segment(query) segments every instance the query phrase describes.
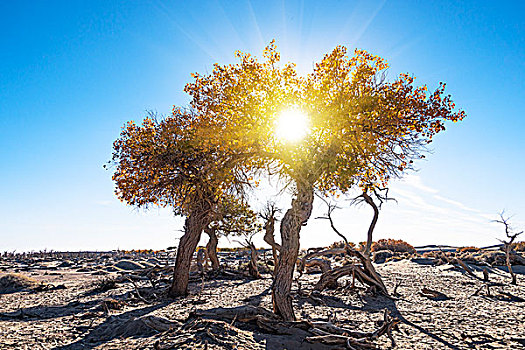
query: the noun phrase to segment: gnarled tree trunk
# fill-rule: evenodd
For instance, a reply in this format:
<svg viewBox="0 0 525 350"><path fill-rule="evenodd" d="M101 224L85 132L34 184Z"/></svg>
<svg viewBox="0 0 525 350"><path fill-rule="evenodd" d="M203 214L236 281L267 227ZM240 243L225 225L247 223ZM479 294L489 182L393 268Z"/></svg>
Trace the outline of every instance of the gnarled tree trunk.
<svg viewBox="0 0 525 350"><path fill-rule="evenodd" d="M305 225L311 214L313 205L314 195L313 187L297 183L297 196L292 201L292 206L285 214L281 222L281 239L282 239L278 265L275 273L272 291L273 308L275 313L286 321L295 321L295 316L292 305L292 298L290 294L293 278L293 274L297 259L299 250L299 240L301 227Z"/></svg>
<svg viewBox="0 0 525 350"><path fill-rule="evenodd" d="M211 220L211 206L207 201L200 206L192 211L185 220L184 230L185 234L181 237L177 253L172 284L169 291L169 297L183 296L187 295L187 291L191 261L201 236L202 232Z"/></svg>
<svg viewBox="0 0 525 350"><path fill-rule="evenodd" d="M217 254L218 237L217 237L215 228L206 228L205 231L209 236L209 240L206 246L208 256L211 262L212 270L216 271L220 269L220 265Z"/></svg>
<svg viewBox="0 0 525 350"><path fill-rule="evenodd" d="M275 223L275 219L274 217L270 217L267 221L265 225L265 230L264 241L270 245L272 249L272 251L274 262L274 272L275 272L279 261L278 254L278 250L279 252L281 248L280 245L275 242L274 231Z"/></svg>

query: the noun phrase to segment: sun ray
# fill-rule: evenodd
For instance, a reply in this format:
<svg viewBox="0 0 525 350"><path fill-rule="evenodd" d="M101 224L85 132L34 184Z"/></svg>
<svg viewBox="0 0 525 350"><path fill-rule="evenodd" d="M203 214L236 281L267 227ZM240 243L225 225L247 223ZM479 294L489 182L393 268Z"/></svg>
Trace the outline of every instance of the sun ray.
<svg viewBox="0 0 525 350"><path fill-rule="evenodd" d="M296 142L301 140L308 134L310 130L309 119L307 115L300 110L296 108L291 108L282 111L277 118L276 123L275 135L277 139L287 142Z"/></svg>

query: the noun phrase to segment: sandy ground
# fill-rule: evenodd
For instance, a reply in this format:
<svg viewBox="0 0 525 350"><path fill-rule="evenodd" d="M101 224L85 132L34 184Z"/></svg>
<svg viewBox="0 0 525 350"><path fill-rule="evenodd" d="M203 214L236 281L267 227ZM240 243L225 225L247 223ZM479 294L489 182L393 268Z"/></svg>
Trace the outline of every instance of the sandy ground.
<svg viewBox="0 0 525 350"><path fill-rule="evenodd" d="M101 275L90 269L78 271L80 265L56 267L59 262L48 262L31 266L4 264L0 276L17 271L44 283L66 288L40 291L22 291L0 295L0 349L259 349L323 349L338 348L305 342L295 343L285 336L266 333L255 327L235 320L229 324L187 317L194 311L250 304L271 310L271 275L265 274L264 279L254 280L237 276L220 276L210 279L195 278L190 284L190 295L186 298L171 300L163 296L168 280L159 280L154 290L148 280L136 281L140 297L132 283L122 277L122 271ZM402 321L394 335L398 349L525 349L525 301L525 278L523 269L518 267L518 286L509 286L509 275L502 269L490 269L490 281L503 284L491 287L489 297L484 289L472 296L484 283L450 265L432 266L426 258L388 262L376 265L390 292L398 284L399 299L395 300L380 296L375 297L345 286L350 280L339 279L340 288L323 292L313 298L308 296L320 274L305 274L300 278L301 292L297 292L298 285L294 283L294 307L299 318L314 321L331 321L337 325L361 331L371 331L377 328L377 321L381 320L385 308ZM154 316L170 321L167 331L157 331L144 324ZM445 293L450 299L436 301L419 294L423 287ZM114 289L100 290L101 280L118 278ZM381 337L376 344L383 349L391 348L391 341L386 337Z"/></svg>

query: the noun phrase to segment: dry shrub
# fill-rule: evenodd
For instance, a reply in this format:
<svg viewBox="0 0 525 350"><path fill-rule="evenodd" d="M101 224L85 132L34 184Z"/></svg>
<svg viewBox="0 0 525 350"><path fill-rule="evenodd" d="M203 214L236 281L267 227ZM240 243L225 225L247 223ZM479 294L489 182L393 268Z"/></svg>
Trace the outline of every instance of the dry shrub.
<svg viewBox="0 0 525 350"><path fill-rule="evenodd" d="M441 257L442 252L438 251L429 251L422 253L422 255L423 258L428 258L428 259L432 258L432 259L436 258Z"/></svg>
<svg viewBox="0 0 525 350"><path fill-rule="evenodd" d="M38 281L22 274L16 273L10 273L0 277L0 294L6 294L30 290L37 288L40 284Z"/></svg>
<svg viewBox="0 0 525 350"><path fill-rule="evenodd" d="M414 247L406 242L402 240L388 239L381 239L376 242L372 242L371 250L372 252L384 250L389 250L393 252L406 253L404 252L411 253L415 253L416 251Z"/></svg>
<svg viewBox="0 0 525 350"><path fill-rule="evenodd" d="M117 282L115 279L111 278L103 278L105 279L98 280L93 283L94 288L93 291L97 293L106 291L117 288Z"/></svg>
<svg viewBox="0 0 525 350"><path fill-rule="evenodd" d="M515 251L525 251L525 241L519 241L521 242L516 242L511 245L511 249L513 249Z"/></svg>
<svg viewBox="0 0 525 350"><path fill-rule="evenodd" d="M479 252L481 249L477 247L473 246L465 246L467 247L462 247L457 249L457 252L461 253L470 252Z"/></svg>

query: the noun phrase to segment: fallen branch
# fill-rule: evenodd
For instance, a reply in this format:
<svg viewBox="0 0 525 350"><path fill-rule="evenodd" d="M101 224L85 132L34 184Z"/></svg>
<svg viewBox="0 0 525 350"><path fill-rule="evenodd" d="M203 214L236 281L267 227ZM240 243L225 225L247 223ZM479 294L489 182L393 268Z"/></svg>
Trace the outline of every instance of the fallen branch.
<svg viewBox="0 0 525 350"><path fill-rule="evenodd" d="M445 294L441 292L427 288L423 288L420 292L419 294L432 300L437 301L450 300L448 299L452 299Z"/></svg>

